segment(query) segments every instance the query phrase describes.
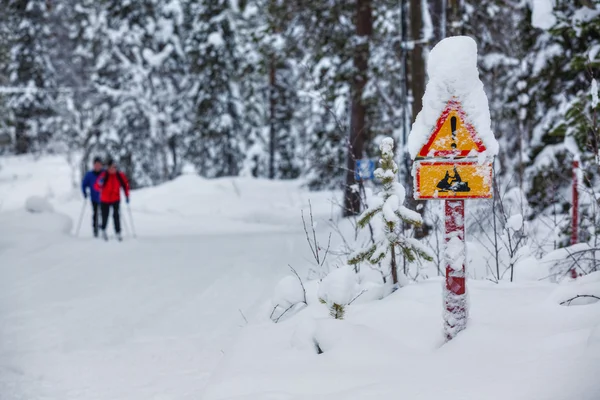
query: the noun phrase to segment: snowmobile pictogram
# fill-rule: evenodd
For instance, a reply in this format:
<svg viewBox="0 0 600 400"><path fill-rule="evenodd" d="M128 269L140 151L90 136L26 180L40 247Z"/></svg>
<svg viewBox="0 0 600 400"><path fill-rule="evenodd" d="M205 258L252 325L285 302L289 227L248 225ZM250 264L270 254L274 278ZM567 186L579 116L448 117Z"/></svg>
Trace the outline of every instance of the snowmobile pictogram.
<svg viewBox="0 0 600 400"><path fill-rule="evenodd" d="M437 188L438 188L443 192L449 191L458 192L468 192L472 189L469 188L468 182L464 182L460 176L455 165L453 168L453 175L450 175L450 171L447 171L443 179L437 184Z"/></svg>

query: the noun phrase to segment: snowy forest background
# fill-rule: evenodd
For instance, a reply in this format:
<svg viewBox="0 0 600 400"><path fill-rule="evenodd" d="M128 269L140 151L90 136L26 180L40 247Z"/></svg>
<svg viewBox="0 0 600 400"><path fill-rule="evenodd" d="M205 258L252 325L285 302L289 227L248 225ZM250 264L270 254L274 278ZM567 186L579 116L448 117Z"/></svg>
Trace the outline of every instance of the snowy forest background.
<svg viewBox="0 0 600 400"><path fill-rule="evenodd" d="M11 154L84 153L82 168L96 155L114 156L136 187L152 186L174 179L191 164L202 177L249 176L277 179L304 178L311 189L346 189L346 214L358 213L360 200L354 192L354 159L377 156L382 136L392 136L402 147L419 110L426 82L427 51L445 36L469 35L478 43L480 75L489 99L494 132L502 147L496 162L496 198L517 203L525 220L545 215L561 233L562 245L568 244L571 172L571 161L578 156L583 164L580 185L590 195L582 198L582 242L599 233L596 191L599 179L598 76L600 72L600 2L592 0L209 0L1 0L0 31L0 151ZM410 162L401 150L396 153L402 180L410 189ZM503 210L506 224L511 213Z"/></svg>

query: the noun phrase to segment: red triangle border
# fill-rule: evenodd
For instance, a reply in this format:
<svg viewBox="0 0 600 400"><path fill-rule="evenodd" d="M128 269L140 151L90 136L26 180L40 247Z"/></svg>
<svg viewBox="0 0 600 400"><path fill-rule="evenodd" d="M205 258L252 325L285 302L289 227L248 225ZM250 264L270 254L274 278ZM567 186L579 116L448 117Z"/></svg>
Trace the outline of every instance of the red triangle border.
<svg viewBox="0 0 600 400"><path fill-rule="evenodd" d="M484 152L486 148L480 138L479 138L475 129L471 124L467 123L466 114L462 108L461 104L458 100L450 99L437 121L436 126L427 143L421 149L418 154L418 158L430 158L429 152L431 147L441 128L447 119L450 112L453 110L457 112L465 125L466 128L477 147L478 152ZM447 157L451 156L458 157L467 157L471 151L467 150L439 150L433 152L433 157Z"/></svg>

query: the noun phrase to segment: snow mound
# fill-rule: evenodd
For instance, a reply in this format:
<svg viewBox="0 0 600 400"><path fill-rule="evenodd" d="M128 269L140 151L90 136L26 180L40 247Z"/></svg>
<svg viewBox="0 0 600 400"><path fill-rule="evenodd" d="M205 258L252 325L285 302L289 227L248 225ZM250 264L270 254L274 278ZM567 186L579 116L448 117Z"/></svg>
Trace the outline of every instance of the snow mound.
<svg viewBox="0 0 600 400"><path fill-rule="evenodd" d="M278 306L286 308L292 305L306 301L305 300L305 294L301 283L297 277L292 275L289 275L279 281L275 288L272 300L273 306Z"/></svg>
<svg viewBox="0 0 600 400"><path fill-rule="evenodd" d="M456 36L447 38L441 41L431 50L428 60L428 72L429 80L423 98L423 108L417 116L408 139L408 149L413 160L420 150L428 141L436 125L439 118L449 101L453 99L459 100L465 115L466 122L473 126L486 147L485 157L491 157L497 155L499 147L491 129L491 122L487 96L484 91L477 67L477 44L472 38L464 36Z"/></svg>
<svg viewBox="0 0 600 400"><path fill-rule="evenodd" d="M358 276L357 275L350 266L344 266L333 271L326 276L321 283L318 294L320 299L322 299L330 305L336 304L341 305L347 305L359 292Z"/></svg>
<svg viewBox="0 0 600 400"><path fill-rule="evenodd" d="M548 279L550 273L548 267L533 256L528 256L518 260L514 266L514 277L520 281L539 281L543 280Z"/></svg>
<svg viewBox="0 0 600 400"><path fill-rule="evenodd" d="M550 272L550 276L553 281L560 281L567 276L572 267L579 271L588 271L593 270L595 261L600 253L587 243L579 243L574 245L552 251L543 257L539 262L547 268Z"/></svg>
<svg viewBox="0 0 600 400"><path fill-rule="evenodd" d="M50 213L54 211L52 206L47 199L39 196L31 196L26 199L25 204L25 208L28 212L35 213Z"/></svg>
<svg viewBox="0 0 600 400"><path fill-rule="evenodd" d="M553 292L551 297L553 301L562 305L570 306L594 304L600 301L600 272L595 272L588 275L579 277L574 281L567 281L563 283Z"/></svg>
<svg viewBox="0 0 600 400"><path fill-rule="evenodd" d="M349 306L343 321L325 317L327 307L319 303L310 305L302 312L282 323L250 324L241 333L235 345L227 351L224 361L212 377L203 398L207 400L256 400L275 399L298 400L356 400L397 398L400 389L403 398L461 400L596 399L600 389L595 366L600 356L600 322L599 303L582 306L565 307L548 300L558 286L545 282L495 285L489 282L469 281L469 289L472 305L469 326L451 342L443 344L440 310L442 306L440 278L402 288L383 300ZM593 276L569 284L575 292L589 292L587 285L598 285ZM564 384L575 381L577 385Z"/></svg>
<svg viewBox="0 0 600 400"><path fill-rule="evenodd" d="M514 231L520 230L523 226L523 218L522 214L515 214L509 218L505 226L509 229L516 230Z"/></svg>

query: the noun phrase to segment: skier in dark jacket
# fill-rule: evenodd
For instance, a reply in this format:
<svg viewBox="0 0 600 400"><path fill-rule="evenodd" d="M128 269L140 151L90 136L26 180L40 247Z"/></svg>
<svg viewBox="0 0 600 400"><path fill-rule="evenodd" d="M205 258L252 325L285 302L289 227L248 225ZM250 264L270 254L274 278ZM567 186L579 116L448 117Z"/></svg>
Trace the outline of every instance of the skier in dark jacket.
<svg viewBox="0 0 600 400"><path fill-rule="evenodd" d="M122 241L119 209L120 205L120 192L122 188L126 197L126 202L129 203L129 184L125 174L117 169L117 166L113 160L109 160L107 164L107 170L101 173L95 183L95 187L100 193L100 203L102 218L102 224L101 226L103 238L108 241L106 230L109 215L111 207L113 210L113 218L117 239Z"/></svg>
<svg viewBox="0 0 600 400"><path fill-rule="evenodd" d="M88 198L88 188L91 201L92 209L92 223L94 236L98 238L98 210L100 202L100 193L95 188L95 184L99 176L103 171L103 165L102 161L99 157L95 157L93 161L93 169L87 172L83 178L81 186L84 198Z"/></svg>

